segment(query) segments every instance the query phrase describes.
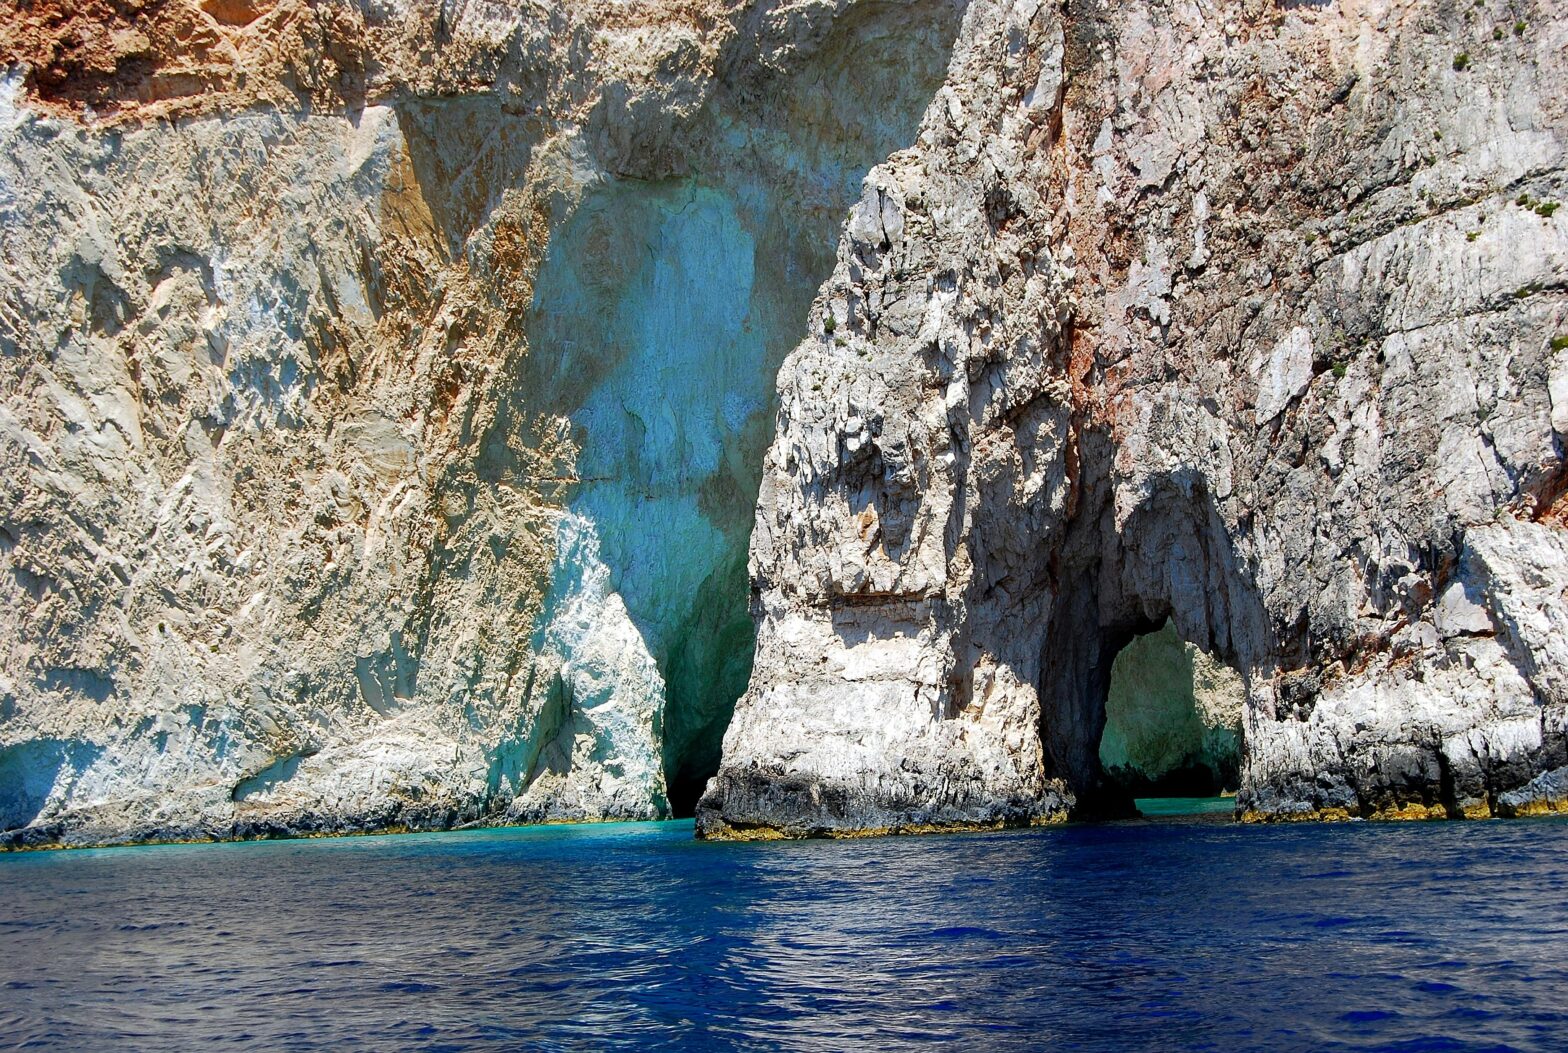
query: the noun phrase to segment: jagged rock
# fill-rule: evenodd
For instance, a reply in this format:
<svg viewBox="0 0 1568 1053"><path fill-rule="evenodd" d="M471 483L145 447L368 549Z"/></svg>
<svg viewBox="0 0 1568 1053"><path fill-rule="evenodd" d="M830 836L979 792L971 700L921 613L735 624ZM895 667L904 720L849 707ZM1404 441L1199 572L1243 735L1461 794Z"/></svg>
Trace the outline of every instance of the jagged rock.
<svg viewBox="0 0 1568 1053"><path fill-rule="evenodd" d="M1509 817L1568 813L1568 766L1544 772L1522 787L1501 794L1498 798L1498 813Z"/></svg>
<svg viewBox="0 0 1568 1053"><path fill-rule="evenodd" d="M1013 3L971 3L950 69L915 145L871 172L804 340L783 365L778 431L766 463L750 557L760 630L753 678L726 737L723 765L699 808L700 833L834 831L967 822L966 811L1006 801L1008 822L1099 811L1114 795L1098 756L1111 664L1127 641L1162 624L1240 674L1246 698L1239 812L1250 818L1513 814L1503 797L1565 763L1562 367L1568 226L1551 205L1567 197L1568 27L1551 4L1523 8L1494 40L1488 14L1431 3L1342 5Z"/></svg>
<svg viewBox="0 0 1568 1053"><path fill-rule="evenodd" d="M752 640L743 559L773 404L773 376L832 261L833 234L866 169L908 140L941 76L958 17L955 3L369 4L149 0L123 5L12 4L0 17L0 440L8 485L0 502L0 826L14 844L255 836L512 821L659 817L697 798L748 672Z"/></svg>
<svg viewBox="0 0 1568 1053"><path fill-rule="evenodd" d="M0 624L0 822L12 844L251 836L508 821L660 816L689 804L714 764L732 700L746 687L698 819L706 836L812 835L1048 822L1116 804L1099 752L1114 661L1128 641L1163 626L1239 678L1245 695L1240 807L1246 817L1514 814L1559 797L1543 774L1568 766L1563 447L1568 407L1568 178L1568 24L1550 2L1510 8L1505 28L1483 9L1371 0L1334 4L804 0L355 4L290 0L39 1L0 12Z"/></svg>

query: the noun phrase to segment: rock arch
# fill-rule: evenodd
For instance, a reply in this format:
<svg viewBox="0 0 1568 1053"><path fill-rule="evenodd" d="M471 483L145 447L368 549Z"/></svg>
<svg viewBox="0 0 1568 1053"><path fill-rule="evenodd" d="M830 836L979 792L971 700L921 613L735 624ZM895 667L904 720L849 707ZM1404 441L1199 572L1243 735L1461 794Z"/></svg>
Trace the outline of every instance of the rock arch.
<svg viewBox="0 0 1568 1053"><path fill-rule="evenodd" d="M1112 466L1090 459L1083 469L1098 476L1088 487L1090 510L1073 521L1055 558L1060 568L1060 589L1045 634L1040 665L1041 731L1050 775L1062 779L1073 792L1077 815L1120 814L1131 806L1119 789L1104 777L1099 755L1114 660L1134 640L1170 624L1176 636L1241 674L1244 685L1270 667L1272 655L1270 624L1259 594L1203 475L1187 469L1115 484Z"/></svg>
<svg viewBox="0 0 1568 1053"><path fill-rule="evenodd" d="M1562 305L1568 262L1560 221L1522 208L1562 181L1560 151L1544 153L1489 101L1509 76L1562 84L1564 64L1468 79L1436 110L1422 86L1448 75L1461 24L1432 7L1433 34L1373 23L1362 11L1300 6L1236 39L1213 18L1133 5L1011 8L971 3L947 82L914 147L871 172L804 340L781 369L779 423L764 474L750 556L759 641L754 669L697 820L708 836L828 834L1047 822L1112 803L1096 755L1110 668L1126 641L1163 623L1240 672L1248 693L1239 810L1248 819L1472 816L1566 809L1568 627L1558 612L1568 573L1563 510ZM1438 168L1412 167L1392 145L1425 140L1439 123L1447 146ZM1353 51L1358 34L1376 34L1387 48L1371 60ZM1536 108L1531 127L1561 129L1561 118ZM1509 150L1471 148L1488 137Z"/></svg>

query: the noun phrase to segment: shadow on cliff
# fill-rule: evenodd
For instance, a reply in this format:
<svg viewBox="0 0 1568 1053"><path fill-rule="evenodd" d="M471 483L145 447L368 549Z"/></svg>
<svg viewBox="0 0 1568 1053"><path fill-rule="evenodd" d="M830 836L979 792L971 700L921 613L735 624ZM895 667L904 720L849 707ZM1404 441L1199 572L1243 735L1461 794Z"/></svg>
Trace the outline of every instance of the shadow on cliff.
<svg viewBox="0 0 1568 1053"><path fill-rule="evenodd" d="M1200 472L1184 470L1143 479L1137 502L1118 526L1112 490L1112 443L1101 431L1086 434L1080 449L1085 497L1058 555L1058 595L1047 624L1040 663L1041 734L1050 775L1063 778L1077 797L1076 817L1097 818L1131 814L1133 785L1106 773L1100 755L1115 660L1130 643L1169 625L1179 639L1240 674L1244 691L1251 671L1262 667L1271 650L1272 631L1260 596L1239 562L1228 530Z"/></svg>
<svg viewBox="0 0 1568 1053"><path fill-rule="evenodd" d="M866 3L821 21L807 41L769 42L767 24L746 25L723 61L721 86L685 139L693 152L675 161L665 152L649 160L650 180L624 175L637 167L618 155L605 166L622 174L597 184L552 236L526 319L528 356L501 402L486 448L499 459L529 427L530 413L568 417L577 464L561 495L570 511L593 522L610 579L664 680L662 762L671 812L686 817L718 766L724 732L750 676L754 638L746 555L764 459L777 409L774 379L784 357L804 333L811 302L834 265L839 227L869 168L912 140L925 109L942 82L964 5L950 0L916 0L912 3ZM785 53L788 63L758 62L759 41ZM546 598L545 621L566 601Z"/></svg>

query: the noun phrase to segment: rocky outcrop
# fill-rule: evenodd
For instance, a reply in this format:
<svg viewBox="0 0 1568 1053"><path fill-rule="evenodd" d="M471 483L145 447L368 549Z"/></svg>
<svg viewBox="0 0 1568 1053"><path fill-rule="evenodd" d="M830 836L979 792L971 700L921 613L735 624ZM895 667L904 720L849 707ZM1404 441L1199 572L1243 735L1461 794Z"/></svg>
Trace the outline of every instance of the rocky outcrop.
<svg viewBox="0 0 1568 1053"><path fill-rule="evenodd" d="M703 835L759 837L1027 824L1125 809L1127 771L1218 760L1241 696L1240 810L1245 817L1526 814L1562 808L1568 744L1564 434L1568 432L1567 22L1552 2L1493 10L1417 0L1099 4L1090 0L575 0L571 3L42 0L0 9L0 660L0 829L17 845L665 816L696 803ZM1179 685L1148 740L1103 735L1117 665L1165 662L1127 644L1165 626L1207 685ZM1216 713L1174 723L1188 695L1231 699Z"/></svg>
<svg viewBox="0 0 1568 1053"><path fill-rule="evenodd" d="M750 557L759 631L755 667L697 821L705 837L744 837L1043 822L1122 806L1098 756L1111 668L1126 642L1163 624L1238 674L1246 695L1239 812L1247 818L1520 814L1559 805L1565 755L1563 506L1568 347L1568 173L1568 24L1549 2L1496 11L1426 2L1046 4L974 2L968 7L950 70L915 143L870 173L805 337L781 369L779 424L766 463Z"/></svg>
<svg viewBox="0 0 1568 1053"><path fill-rule="evenodd" d="M7 6L0 23L0 451L8 483L0 510L0 827L18 844L251 836L514 821L659 817L695 800L751 666L744 558L779 366L832 264L833 235L867 168L908 141L943 72L959 9L946 0L882 3L337 3L150 0L145 3Z"/></svg>

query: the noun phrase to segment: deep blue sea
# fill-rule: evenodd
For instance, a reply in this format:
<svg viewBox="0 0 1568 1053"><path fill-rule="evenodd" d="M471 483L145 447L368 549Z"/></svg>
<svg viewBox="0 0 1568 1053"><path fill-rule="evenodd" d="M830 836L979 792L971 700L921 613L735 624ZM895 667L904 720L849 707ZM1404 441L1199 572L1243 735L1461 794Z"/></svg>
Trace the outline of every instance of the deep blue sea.
<svg viewBox="0 0 1568 1053"><path fill-rule="evenodd" d="M717 845L694 842L689 822L519 829L325 840L17 854L0 857L0 1047L79 1050L886 1049L1197 1050L1568 1050L1568 821L1246 827L1194 816L1005 833L832 842Z"/></svg>

